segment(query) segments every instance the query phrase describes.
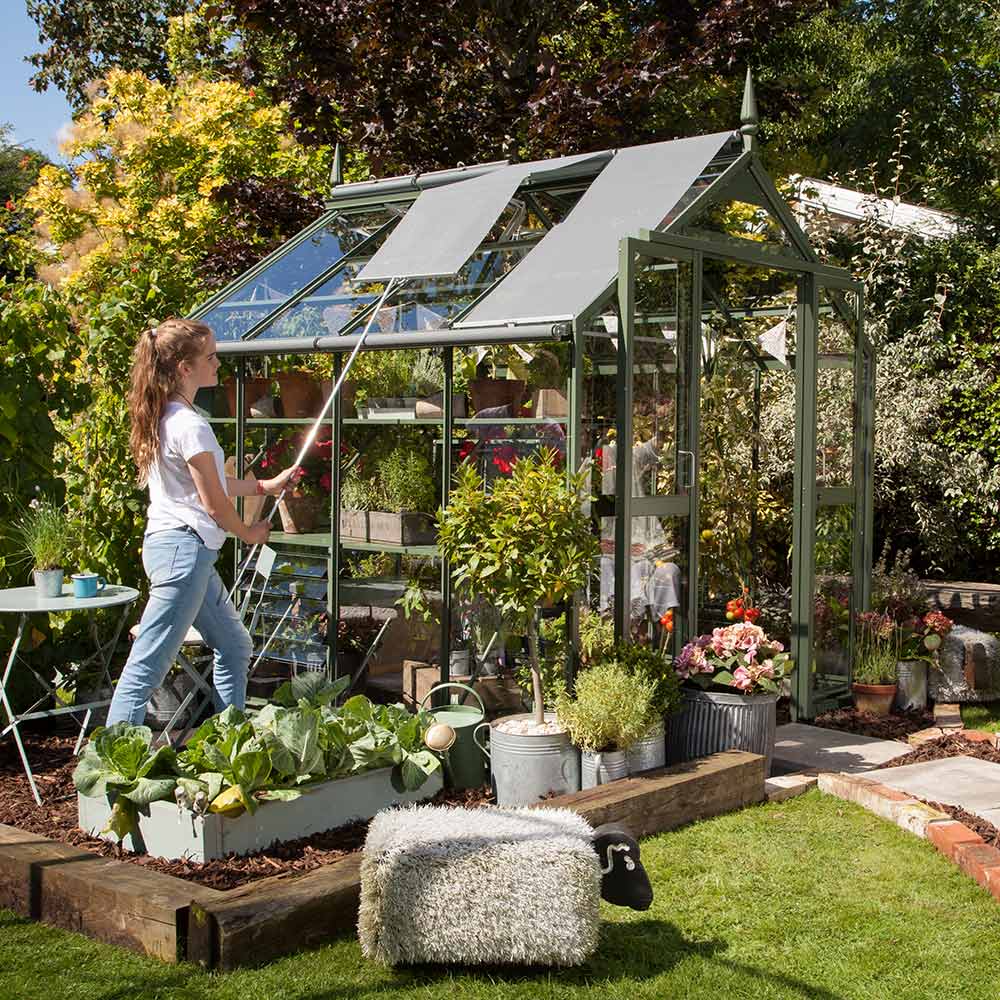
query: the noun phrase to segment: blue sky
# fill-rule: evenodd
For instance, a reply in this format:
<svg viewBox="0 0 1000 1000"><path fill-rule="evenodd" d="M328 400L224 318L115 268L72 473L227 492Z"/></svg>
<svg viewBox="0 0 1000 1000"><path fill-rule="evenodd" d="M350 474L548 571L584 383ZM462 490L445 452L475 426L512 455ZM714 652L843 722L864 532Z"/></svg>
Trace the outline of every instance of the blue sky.
<svg viewBox="0 0 1000 1000"><path fill-rule="evenodd" d="M41 94L35 92L28 82L33 69L23 58L39 49L37 27L27 14L22 0L7 0L3 29L0 33L0 122L12 124L15 142L40 150L56 161L62 159L58 152L58 133L71 119L71 111L62 93L53 88Z"/></svg>

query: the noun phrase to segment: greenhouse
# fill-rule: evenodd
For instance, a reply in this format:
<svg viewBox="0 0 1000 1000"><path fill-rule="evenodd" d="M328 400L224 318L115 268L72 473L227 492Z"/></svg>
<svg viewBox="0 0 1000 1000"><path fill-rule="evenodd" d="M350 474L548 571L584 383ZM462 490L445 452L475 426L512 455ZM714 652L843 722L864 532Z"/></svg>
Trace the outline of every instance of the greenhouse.
<svg viewBox="0 0 1000 1000"><path fill-rule="evenodd" d="M755 100L749 80L738 130L528 163L495 162L345 185L337 167L324 214L192 314L212 327L232 376L215 398L199 398L239 468L254 470L291 453L318 416L351 351L365 341L324 421L307 469L305 495L282 509L283 530L270 536L283 561L267 583L258 640L274 661L341 674L362 672L408 615L394 670L407 658L439 664L441 679L518 660L520 637L508 635L495 608L457 600L436 544L433 512L446 506L458 463L476 463L486 490L520 459L541 449L569 473L590 470L589 512L601 552L574 607L545 610L549 636L571 670L590 630L613 627L615 636L678 650L687 640L724 623L733 599L754 603L769 633L784 642L798 665L791 682L793 718L810 718L849 699L854 613L867 606L872 539L873 356L863 330L861 286L845 271L820 264L794 214L761 164Z"/></svg>

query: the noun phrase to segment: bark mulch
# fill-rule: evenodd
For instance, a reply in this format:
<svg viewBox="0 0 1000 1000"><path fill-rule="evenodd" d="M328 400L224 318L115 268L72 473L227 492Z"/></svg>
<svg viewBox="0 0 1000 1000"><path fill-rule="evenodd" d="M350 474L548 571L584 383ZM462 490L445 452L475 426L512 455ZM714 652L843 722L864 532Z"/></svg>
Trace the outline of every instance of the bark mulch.
<svg viewBox="0 0 1000 1000"><path fill-rule="evenodd" d="M301 839L280 843L256 854L199 863L182 860L166 860L121 850L118 846L88 835L77 827L77 799L71 776L76 764L73 737L26 734L22 737L44 805L36 805L12 738L0 741L0 823L73 845L99 855L133 863L218 890L233 889L267 877L305 873L362 848L369 822L359 821ZM494 802L489 788L462 790L444 790L432 799L433 803L474 807Z"/></svg>
<svg viewBox="0 0 1000 1000"><path fill-rule="evenodd" d="M852 708L843 708L827 712L815 718L812 724L819 727L848 732L879 739L905 741L909 735L934 725L933 712L929 710L893 713L887 716L877 716L869 713L859 712Z"/></svg>
<svg viewBox="0 0 1000 1000"><path fill-rule="evenodd" d="M1000 751L990 743L967 740L960 732L950 733L924 743L909 753L879 765L877 769L896 767L962 755L983 759L1000 765ZM988 821L957 806L925 800L931 807L946 813L982 837L987 844L1000 848L1000 830Z"/></svg>

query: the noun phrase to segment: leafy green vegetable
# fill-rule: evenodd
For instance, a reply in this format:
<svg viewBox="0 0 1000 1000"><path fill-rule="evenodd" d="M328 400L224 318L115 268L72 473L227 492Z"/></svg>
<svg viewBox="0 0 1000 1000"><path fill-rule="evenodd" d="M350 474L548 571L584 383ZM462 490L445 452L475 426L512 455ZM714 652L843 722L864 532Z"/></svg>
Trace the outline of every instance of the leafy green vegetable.
<svg viewBox="0 0 1000 1000"><path fill-rule="evenodd" d="M167 745L151 750L152 732L148 727L119 722L110 727L96 729L84 750L73 776L75 786L81 794L91 797L112 796L114 801L108 825L102 832L113 832L121 839L137 830L137 808L148 806L151 802L172 797L176 785L177 763L175 751Z"/></svg>

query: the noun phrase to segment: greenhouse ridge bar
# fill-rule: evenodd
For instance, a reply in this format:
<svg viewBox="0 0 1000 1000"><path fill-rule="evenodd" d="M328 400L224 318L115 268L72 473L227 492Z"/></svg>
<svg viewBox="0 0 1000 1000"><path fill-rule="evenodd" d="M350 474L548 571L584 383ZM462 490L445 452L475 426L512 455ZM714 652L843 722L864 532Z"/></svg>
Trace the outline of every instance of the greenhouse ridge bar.
<svg viewBox="0 0 1000 1000"><path fill-rule="evenodd" d="M749 77L738 131L513 165L502 161L397 178L334 185L322 216L192 314L210 325L235 376L228 418L220 394L199 402L214 411L238 463L309 421L307 412L291 415L285 383L305 372L335 380L369 324L356 375L359 411L337 398L329 422L329 528L271 535L286 556L287 583L268 596L273 617L297 599L304 613L329 615L328 637L283 635L289 663L350 672L342 637L351 633L358 608L392 608L414 578L440 619L440 636L429 650L447 680L453 653L483 648L484 612L452 601L449 570L430 541L357 534L356 514L370 527L376 518L343 502L356 496L356 464L389 453L396 434L433 469L437 503L447 504L452 471L462 459L482 464L485 488L518 457L550 445L571 472L589 468L595 501L589 507L602 548L589 585L566 614L568 662L572 665L581 622L611 617L617 637L661 642L664 611L674 611L673 648L725 621L725 602L747 587L768 620L768 631L787 643L797 664L792 691L795 718L809 718L849 697L854 613L867 607L872 538L873 353L864 333L862 287L845 271L822 264L762 165L756 146L757 112ZM379 398L372 380L390 356L372 352L406 352L398 368L436 372L435 396L415 412L406 391ZM247 408L276 379L281 381L284 417ZM483 385L491 392L464 417L464 393ZM389 279L400 281L375 312Z"/></svg>

